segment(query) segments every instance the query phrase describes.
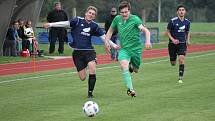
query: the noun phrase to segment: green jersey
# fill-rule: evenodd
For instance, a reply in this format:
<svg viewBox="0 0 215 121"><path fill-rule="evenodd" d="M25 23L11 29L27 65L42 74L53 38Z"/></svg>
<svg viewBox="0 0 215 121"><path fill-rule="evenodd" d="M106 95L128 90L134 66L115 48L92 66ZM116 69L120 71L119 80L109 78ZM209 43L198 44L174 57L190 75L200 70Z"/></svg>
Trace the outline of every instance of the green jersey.
<svg viewBox="0 0 215 121"><path fill-rule="evenodd" d="M120 15L116 16L113 21L111 25L112 28L116 30L118 30L118 34L121 47L122 48L129 50L135 50L142 49L143 47L143 43L140 39L140 28L139 30L138 26L144 23L142 21L138 16L130 14L128 20L123 20L123 17Z"/></svg>

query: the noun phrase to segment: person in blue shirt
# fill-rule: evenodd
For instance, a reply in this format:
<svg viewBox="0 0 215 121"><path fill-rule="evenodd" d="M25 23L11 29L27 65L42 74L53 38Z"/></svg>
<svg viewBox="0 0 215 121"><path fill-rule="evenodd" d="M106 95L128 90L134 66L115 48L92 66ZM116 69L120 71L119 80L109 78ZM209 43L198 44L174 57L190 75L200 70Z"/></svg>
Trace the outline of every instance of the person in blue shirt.
<svg viewBox="0 0 215 121"><path fill-rule="evenodd" d="M73 38L73 42L69 43L69 46L74 49L73 54L72 53L74 63L78 72L79 78L83 81L85 80L87 75L86 68L88 67L89 72L88 83L88 98L92 98L93 97L93 93L96 81L96 53L92 45L91 40L92 36L97 36L101 37L104 43L106 50L109 51L110 49L110 45L108 41L105 41L105 35L103 31L99 26L94 20L97 14L97 10L98 9L93 6L89 6L86 11L85 13L85 17L84 18L80 17L76 17L68 21L57 22L51 23L46 23L43 25L45 28L52 27L71 27L71 34Z"/></svg>
<svg viewBox="0 0 215 121"><path fill-rule="evenodd" d="M183 83L183 79L185 64L185 57L187 49L187 45L191 44L190 43L190 32L189 34L190 26L190 22L189 20L185 18L186 11L185 6L181 5L180 4L177 8L177 17L172 18L169 22L167 28L167 33L169 40L168 48L170 60L171 65L174 66L176 65L176 60L178 55L179 61L179 76L178 81L179 83Z"/></svg>
<svg viewBox="0 0 215 121"><path fill-rule="evenodd" d="M6 56L17 56L17 52L16 45L18 44L16 44L18 40L19 37L18 36L17 30L19 26L19 25L18 21L13 21L12 25L10 26L8 30L6 35L6 39L3 46L3 55Z"/></svg>

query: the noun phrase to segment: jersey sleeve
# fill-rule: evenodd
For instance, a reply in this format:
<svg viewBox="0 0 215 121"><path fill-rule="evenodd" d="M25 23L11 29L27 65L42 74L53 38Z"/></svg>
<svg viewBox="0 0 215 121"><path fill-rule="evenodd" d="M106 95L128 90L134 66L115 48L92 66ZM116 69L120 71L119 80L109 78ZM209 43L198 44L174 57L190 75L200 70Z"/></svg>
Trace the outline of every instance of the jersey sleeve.
<svg viewBox="0 0 215 121"><path fill-rule="evenodd" d="M186 28L186 31L189 32L190 30L190 22L188 22L188 24Z"/></svg>
<svg viewBox="0 0 215 121"><path fill-rule="evenodd" d="M70 27L72 27L72 28L76 26L77 26L78 22L79 22L79 18L77 17L76 17L70 20Z"/></svg>
<svg viewBox="0 0 215 121"><path fill-rule="evenodd" d="M173 23L171 19L168 23L167 28L167 30L172 30L173 26Z"/></svg>
<svg viewBox="0 0 215 121"><path fill-rule="evenodd" d="M134 21L135 19L135 23L137 27L142 24L143 24L143 21L137 16L136 15Z"/></svg>
<svg viewBox="0 0 215 121"><path fill-rule="evenodd" d="M97 36L101 36L105 34L101 27L100 27L97 25L94 35Z"/></svg>

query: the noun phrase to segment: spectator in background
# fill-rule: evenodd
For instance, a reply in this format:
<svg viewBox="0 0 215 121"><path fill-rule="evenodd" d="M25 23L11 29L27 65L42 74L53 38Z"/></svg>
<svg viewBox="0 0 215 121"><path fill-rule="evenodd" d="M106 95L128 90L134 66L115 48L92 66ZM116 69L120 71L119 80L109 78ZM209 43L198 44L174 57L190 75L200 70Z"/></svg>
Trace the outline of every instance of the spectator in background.
<svg viewBox="0 0 215 121"><path fill-rule="evenodd" d="M107 32L112 22L115 17L116 15L117 17L117 8L116 7L112 7L110 13L110 15L106 18L105 25L105 31ZM117 60L118 54L117 50L113 48L111 48L111 59L113 60ZM114 31L111 37L111 41L116 44L117 44L117 32L118 34L117 30L114 30Z"/></svg>
<svg viewBox="0 0 215 121"><path fill-rule="evenodd" d="M23 29L24 24L24 20L20 19L18 19L19 26L17 30L18 37L17 40L18 40L16 44L18 45L16 45L17 51L17 55L20 55L22 50L22 40L24 39L22 39L24 35L24 27Z"/></svg>
<svg viewBox="0 0 215 121"><path fill-rule="evenodd" d="M24 34L24 27L25 21L22 19L18 19L19 27L17 31L18 32L18 36L19 36L21 40L21 44L22 50L24 49L23 44L23 43L26 38L26 36Z"/></svg>
<svg viewBox="0 0 215 121"><path fill-rule="evenodd" d="M25 22L25 21L21 19L18 19L19 27L17 31L20 38L23 39L24 37L24 27L23 29Z"/></svg>
<svg viewBox="0 0 215 121"><path fill-rule="evenodd" d="M17 28L18 30L19 25L18 21L14 21L12 24L11 28L10 26L9 28L6 35L6 39L3 46L3 55L6 56L17 56L16 42L18 37Z"/></svg>
<svg viewBox="0 0 215 121"><path fill-rule="evenodd" d="M66 27L51 27L49 33L49 43L50 41L49 54L50 54L54 53L55 49L55 44L58 39L59 44L58 51L59 54L63 54L64 50L64 43L66 40L67 32L65 28ZM61 9L61 4L62 3L59 2L55 3L55 7L54 10L53 10L48 13L47 20L49 23L63 21L67 21L68 19L68 17L65 11Z"/></svg>
<svg viewBox="0 0 215 121"><path fill-rule="evenodd" d="M24 27L24 34L26 37L24 47L25 45L25 48L29 50L29 53L30 51L32 55L33 51L34 53L35 47L33 46L35 41L36 41L34 34L34 32L32 26L32 21L31 20L27 20L26 23L26 25Z"/></svg>

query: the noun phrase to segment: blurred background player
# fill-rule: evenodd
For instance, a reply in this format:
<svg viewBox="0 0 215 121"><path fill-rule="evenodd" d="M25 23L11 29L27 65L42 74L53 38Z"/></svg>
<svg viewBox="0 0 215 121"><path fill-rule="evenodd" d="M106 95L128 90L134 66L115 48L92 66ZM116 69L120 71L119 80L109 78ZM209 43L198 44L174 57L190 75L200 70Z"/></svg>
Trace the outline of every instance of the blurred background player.
<svg viewBox="0 0 215 121"><path fill-rule="evenodd" d="M185 54L186 56L187 45L191 44L190 43L190 32L189 34L190 26L190 22L189 20L185 18L186 10L184 6L183 5L179 5L177 8L177 17L172 18L169 22L167 28L167 34L169 38L168 51L169 49L170 62L172 66L175 66L176 64L177 54L179 58L179 77L178 81L179 83L183 83L182 79L183 79L184 72Z"/></svg>
<svg viewBox="0 0 215 121"><path fill-rule="evenodd" d="M50 41L49 54L50 54L54 53L55 49L55 44L57 40L59 43L58 52L59 54L63 54L64 52L64 43L66 40L67 32L65 28L63 27L51 27L49 31L49 43ZM54 10L53 10L48 13L47 20L49 23L63 21L67 21L68 19L68 17L65 11L61 9L61 3L56 1L55 6Z"/></svg>
<svg viewBox="0 0 215 121"><path fill-rule="evenodd" d="M127 90L127 94L132 97L136 97L136 94L133 88L131 76L129 72L133 72L133 71L137 73L142 60L143 43L140 39L140 31L145 32L146 36L146 41L145 45L146 49L151 47L150 38L150 32L143 24L142 20L137 16L130 13L131 7L130 3L126 2L128 1L124 1L120 3L119 8L120 15L117 15L114 19L106 35L106 40L110 39L114 31L114 30L118 30L118 34L120 43L120 46L118 60L119 60Z"/></svg>
<svg viewBox="0 0 215 121"><path fill-rule="evenodd" d="M112 7L110 13L110 14L106 19L105 24L105 28L106 34L113 20L117 15L117 8L116 7ZM117 50L113 48L112 47L110 52L111 54L111 59L113 60L117 60L118 54ZM118 34L117 30L114 30L113 34L112 35L110 40L114 43L117 44L117 32Z"/></svg>

